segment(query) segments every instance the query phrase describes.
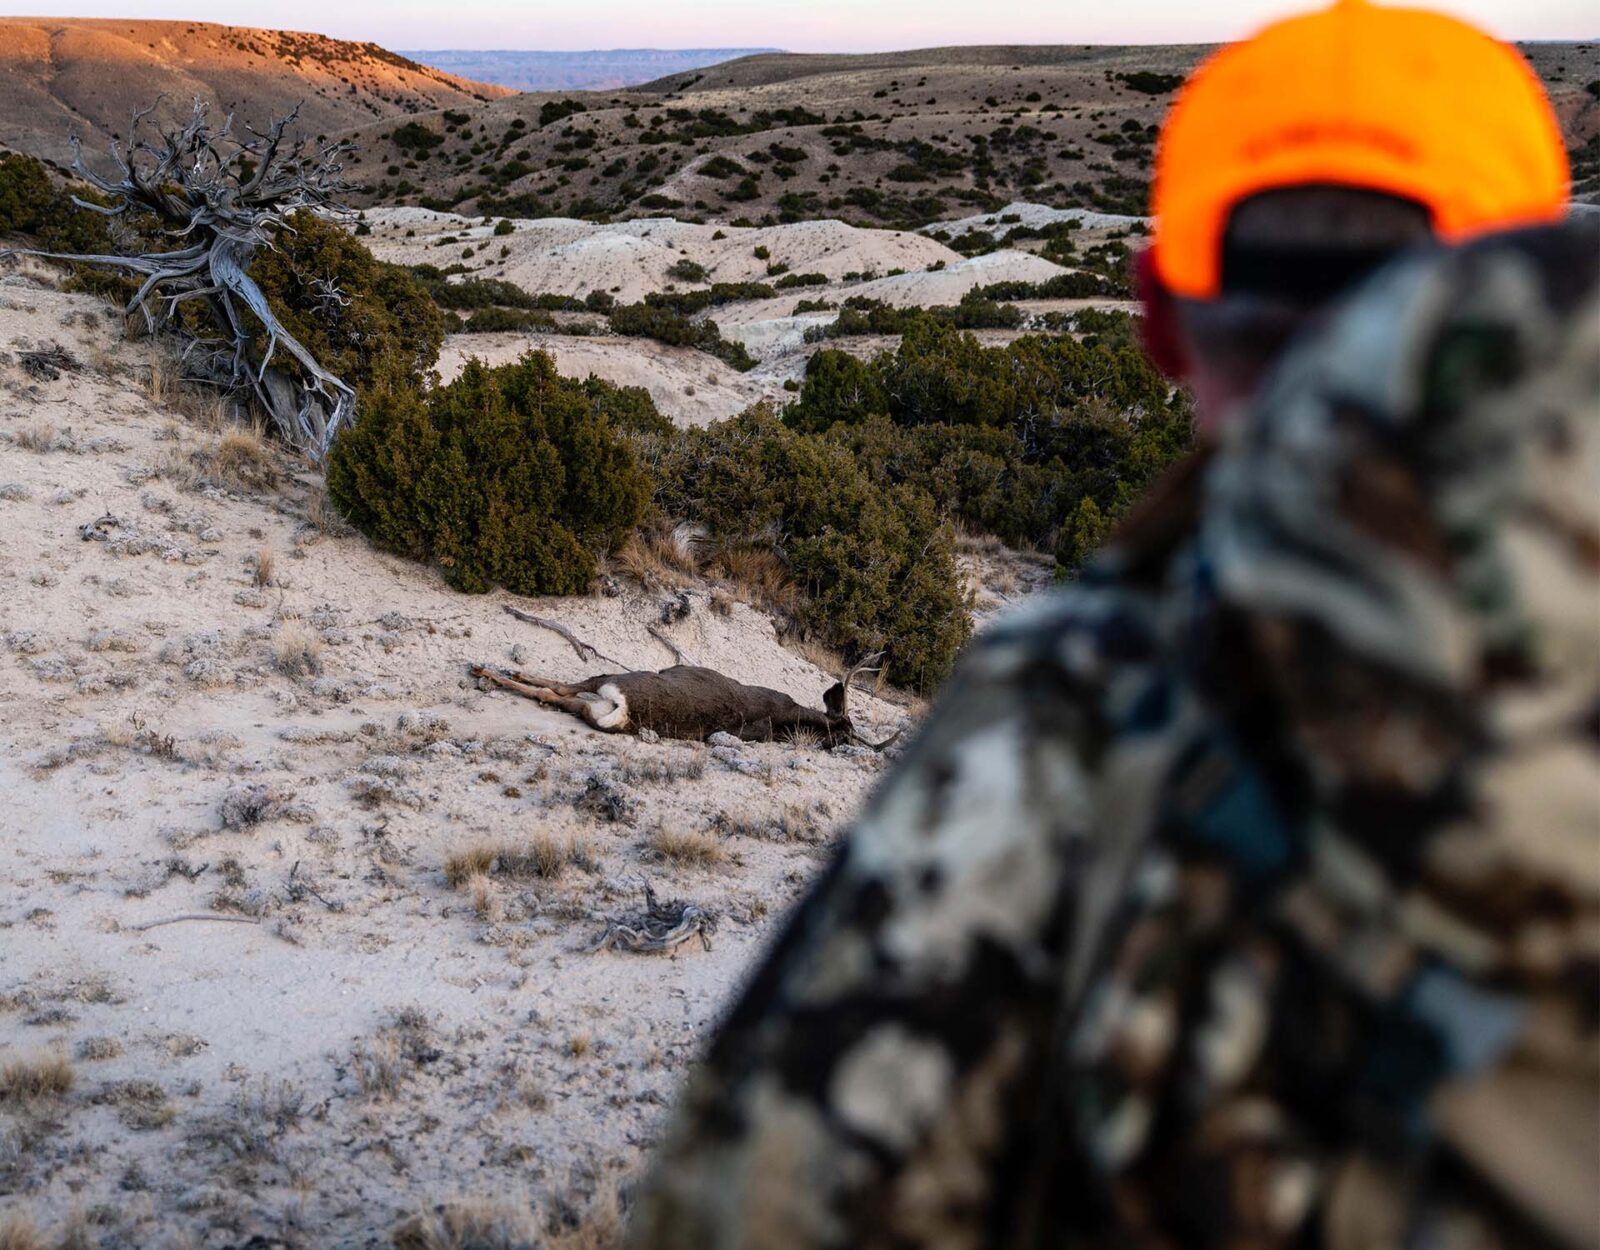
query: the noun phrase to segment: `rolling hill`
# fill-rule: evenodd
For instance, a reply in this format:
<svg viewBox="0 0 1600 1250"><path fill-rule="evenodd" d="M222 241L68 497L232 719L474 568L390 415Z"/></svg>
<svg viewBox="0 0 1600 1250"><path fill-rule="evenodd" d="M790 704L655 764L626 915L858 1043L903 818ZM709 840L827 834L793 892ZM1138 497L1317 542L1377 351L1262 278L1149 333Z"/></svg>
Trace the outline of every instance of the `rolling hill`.
<svg viewBox="0 0 1600 1250"><path fill-rule="evenodd" d="M470 81L416 63L373 44L335 40L320 35L189 22L35 18L0 18L0 146L63 163L70 158L69 133L80 133L87 153L104 152L112 138L125 132L131 111L163 98L156 117L164 121L187 115L193 97L205 98L221 109L237 109L240 121L259 125L300 105L302 129L309 134L331 134L377 119L483 103L510 93L507 89Z"/></svg>
<svg viewBox="0 0 1600 1250"><path fill-rule="evenodd" d="M527 93L415 119L402 128L374 119L351 132L363 150L355 169L367 204L407 203L466 213L627 217L654 214L766 224L834 216L861 225L905 227L995 210L1013 200L1126 214L1144 213L1157 126L1181 81L1208 49L1193 46L1065 46L945 48L859 56L763 54L661 78L624 91ZM1600 45L1544 43L1523 48L1550 93L1573 153L1579 199L1599 192Z"/></svg>

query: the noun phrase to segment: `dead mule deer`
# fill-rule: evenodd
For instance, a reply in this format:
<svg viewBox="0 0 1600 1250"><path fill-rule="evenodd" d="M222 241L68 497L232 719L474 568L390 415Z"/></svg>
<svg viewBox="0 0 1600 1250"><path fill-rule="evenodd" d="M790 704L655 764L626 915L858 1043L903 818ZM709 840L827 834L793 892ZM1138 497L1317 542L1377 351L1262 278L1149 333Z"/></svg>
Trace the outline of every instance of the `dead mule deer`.
<svg viewBox="0 0 1600 1250"><path fill-rule="evenodd" d="M781 691L741 683L714 670L680 664L657 672L641 671L596 675L576 683L559 682L522 673L474 666L471 674L502 688L579 716L595 728L609 732L635 732L646 728L665 737L700 740L723 731L747 741L767 741L809 732L828 745L851 741L881 750L899 736L874 744L857 734L847 709L851 681L881 657L874 655L856 666L824 694L824 710L808 708Z"/></svg>

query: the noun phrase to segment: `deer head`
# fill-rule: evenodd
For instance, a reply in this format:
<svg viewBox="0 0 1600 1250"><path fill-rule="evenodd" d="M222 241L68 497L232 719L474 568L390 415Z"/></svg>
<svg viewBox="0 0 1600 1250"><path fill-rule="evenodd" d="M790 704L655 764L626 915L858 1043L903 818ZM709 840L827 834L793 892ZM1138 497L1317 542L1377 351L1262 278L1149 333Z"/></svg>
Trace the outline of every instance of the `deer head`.
<svg viewBox="0 0 1600 1250"><path fill-rule="evenodd" d="M848 709L849 694L856 677L864 673L875 673L879 671L884 653L879 651L864 658L845 672L841 680L826 691L823 700L831 734L877 751L884 750L899 738L903 730L899 730L881 742L873 742L862 735L855 728Z"/></svg>

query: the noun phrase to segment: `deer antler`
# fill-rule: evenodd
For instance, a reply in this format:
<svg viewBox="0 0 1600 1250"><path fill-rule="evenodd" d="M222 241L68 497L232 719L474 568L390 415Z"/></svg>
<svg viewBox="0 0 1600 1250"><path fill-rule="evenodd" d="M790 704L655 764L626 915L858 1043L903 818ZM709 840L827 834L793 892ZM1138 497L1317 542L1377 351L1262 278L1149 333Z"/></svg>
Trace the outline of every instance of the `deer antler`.
<svg viewBox="0 0 1600 1250"><path fill-rule="evenodd" d="M898 730L888 738L880 742L874 742L866 738L853 728L848 707L849 696L855 679L860 673L879 673L885 652L881 650L865 657L844 673L841 684L840 712L850 726L850 735L853 740L875 751L882 751L899 739L904 729Z"/></svg>

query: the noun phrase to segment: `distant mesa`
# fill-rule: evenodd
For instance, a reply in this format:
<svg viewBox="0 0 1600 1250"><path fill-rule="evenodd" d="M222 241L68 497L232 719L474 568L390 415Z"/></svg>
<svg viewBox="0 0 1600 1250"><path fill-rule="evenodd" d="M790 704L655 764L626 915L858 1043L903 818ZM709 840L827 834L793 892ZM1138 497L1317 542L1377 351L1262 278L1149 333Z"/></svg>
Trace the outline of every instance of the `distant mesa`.
<svg viewBox="0 0 1600 1250"><path fill-rule="evenodd" d="M718 48L710 49L629 49L578 51L472 50L422 50L402 52L403 56L451 74L520 91L609 90L705 68L744 57L781 51L773 48Z"/></svg>

